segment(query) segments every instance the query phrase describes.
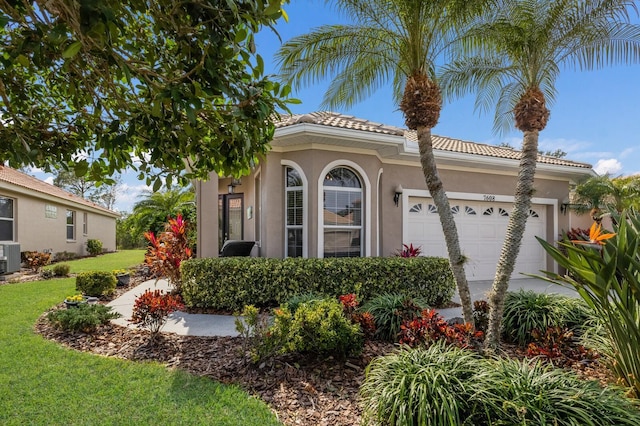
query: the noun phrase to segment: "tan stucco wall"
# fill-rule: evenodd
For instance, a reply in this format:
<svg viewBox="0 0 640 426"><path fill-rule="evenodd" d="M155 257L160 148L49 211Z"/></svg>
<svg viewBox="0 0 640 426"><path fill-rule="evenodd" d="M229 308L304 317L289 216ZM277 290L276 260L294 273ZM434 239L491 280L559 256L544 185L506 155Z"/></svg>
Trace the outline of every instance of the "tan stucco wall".
<svg viewBox="0 0 640 426"><path fill-rule="evenodd" d="M14 199L14 240L20 243L20 251L49 251L54 254L62 251L70 252L80 255L87 255L86 242L90 239L99 239L103 244L103 249L107 251L116 251L116 217L103 215L79 205L62 203L51 200L45 200L19 193L3 190L0 195ZM76 211L75 240L67 241L66 214L67 210ZM57 207L57 218L45 218L45 205L51 205ZM83 234L83 215L86 211L87 215L87 233Z"/></svg>

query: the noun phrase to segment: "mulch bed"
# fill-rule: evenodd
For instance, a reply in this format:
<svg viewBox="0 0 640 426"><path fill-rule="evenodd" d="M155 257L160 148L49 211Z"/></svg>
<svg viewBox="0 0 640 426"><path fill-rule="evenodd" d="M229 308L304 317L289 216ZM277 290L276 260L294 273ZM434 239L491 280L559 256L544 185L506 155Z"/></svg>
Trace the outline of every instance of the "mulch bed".
<svg viewBox="0 0 640 426"><path fill-rule="evenodd" d="M53 328L46 319L46 312L35 325L36 332L69 348L101 355L131 360L151 360L159 362L170 368L177 368L227 384L236 384L266 402L284 425L331 425L336 426L360 424L361 412L357 402L358 389L363 381L365 368L374 357L386 354L395 348L394 344L372 341L367 341L361 356L344 359L284 356L259 366L254 366L246 362L247 358L243 352L242 337L199 337L162 334L154 344L150 344L148 331L114 325L101 326L95 333L68 333ZM610 376L607 370L597 362L569 362L565 360L560 363L576 371L585 378L598 380L604 383L610 382ZM525 351L511 345L503 345L504 355L520 359L525 357ZM143 279L135 279L130 286L134 286ZM51 309L64 308L63 303ZM119 293L131 288L118 288Z"/></svg>

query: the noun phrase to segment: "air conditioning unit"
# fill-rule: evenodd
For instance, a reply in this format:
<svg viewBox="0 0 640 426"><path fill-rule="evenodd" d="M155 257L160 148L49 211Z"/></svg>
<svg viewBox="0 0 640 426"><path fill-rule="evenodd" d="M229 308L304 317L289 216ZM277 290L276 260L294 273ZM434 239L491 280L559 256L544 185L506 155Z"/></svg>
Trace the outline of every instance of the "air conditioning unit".
<svg viewBox="0 0 640 426"><path fill-rule="evenodd" d="M11 273L19 271L21 267L20 244L18 243L5 243L0 245L0 273Z"/></svg>

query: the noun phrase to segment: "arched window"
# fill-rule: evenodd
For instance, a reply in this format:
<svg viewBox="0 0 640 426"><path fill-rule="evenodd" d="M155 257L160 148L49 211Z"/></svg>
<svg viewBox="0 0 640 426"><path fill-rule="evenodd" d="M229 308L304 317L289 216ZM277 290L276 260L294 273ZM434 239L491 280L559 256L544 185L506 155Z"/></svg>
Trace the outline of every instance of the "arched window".
<svg viewBox="0 0 640 426"><path fill-rule="evenodd" d="M362 256L363 211L362 207L363 193L361 180L355 172L345 167L338 167L329 171L325 176L323 184L323 207L324 257L358 257Z"/></svg>
<svg viewBox="0 0 640 426"><path fill-rule="evenodd" d="M286 167L285 180L286 203L285 222L286 241L285 252L285 257L303 257L303 246L304 204L303 200L304 186L302 178L297 170L291 167Z"/></svg>

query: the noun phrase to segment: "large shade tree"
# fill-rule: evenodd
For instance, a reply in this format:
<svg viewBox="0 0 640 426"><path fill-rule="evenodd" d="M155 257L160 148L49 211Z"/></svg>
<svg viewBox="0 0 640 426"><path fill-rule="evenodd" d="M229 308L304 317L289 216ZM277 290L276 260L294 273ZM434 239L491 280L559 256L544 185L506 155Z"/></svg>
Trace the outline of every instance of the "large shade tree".
<svg viewBox="0 0 640 426"><path fill-rule="evenodd" d="M502 6L478 18L460 44L467 53L476 52L460 60L449 63L441 80L446 94L461 95L473 89L477 90L477 106L485 110L495 107L495 130L508 129L513 125L523 133L522 152L515 191L515 198L489 299L491 308L487 338L488 345L493 348L499 344L500 328L505 296L519 251L528 216L534 185L539 133L546 127L550 113L547 105L554 100L556 93L556 81L562 67L568 67L586 70L621 62L630 62L640 60L640 27L630 23L628 12L635 7L634 1L593 0L519 0L503 2Z"/></svg>
<svg viewBox="0 0 640 426"><path fill-rule="evenodd" d="M324 97L323 106L331 109L351 106L365 99L377 89L386 84L393 84L394 100L403 112L408 128L417 131L420 159L427 187L439 213L451 265L462 303L465 321L472 322L472 311L469 289L464 269L465 258L461 252L456 225L435 162L432 144L431 129L437 124L442 106L441 92L435 74L437 61L447 54L455 34L455 27L480 9L485 2L462 0L436 0L426 1L404 0L335 0L335 6L354 22L349 24L321 26L306 34L295 37L283 44L277 55L281 65L281 72L286 81L298 85L314 83L331 77L332 81Z"/></svg>
<svg viewBox="0 0 640 426"><path fill-rule="evenodd" d="M183 184L192 178L206 178L211 171L237 175L247 171L259 155L265 153L275 128L272 121L275 113L286 106L283 101L288 95L289 88L263 76L263 59L255 52L254 35L263 26L271 27L283 16L282 3L288 0L242 0L228 1L206 0L52 0L18 1L0 0L0 161L15 167L30 165L49 170L59 164L70 164L78 176L88 175L92 181L107 180L117 171L132 167L156 189L178 178Z"/></svg>

